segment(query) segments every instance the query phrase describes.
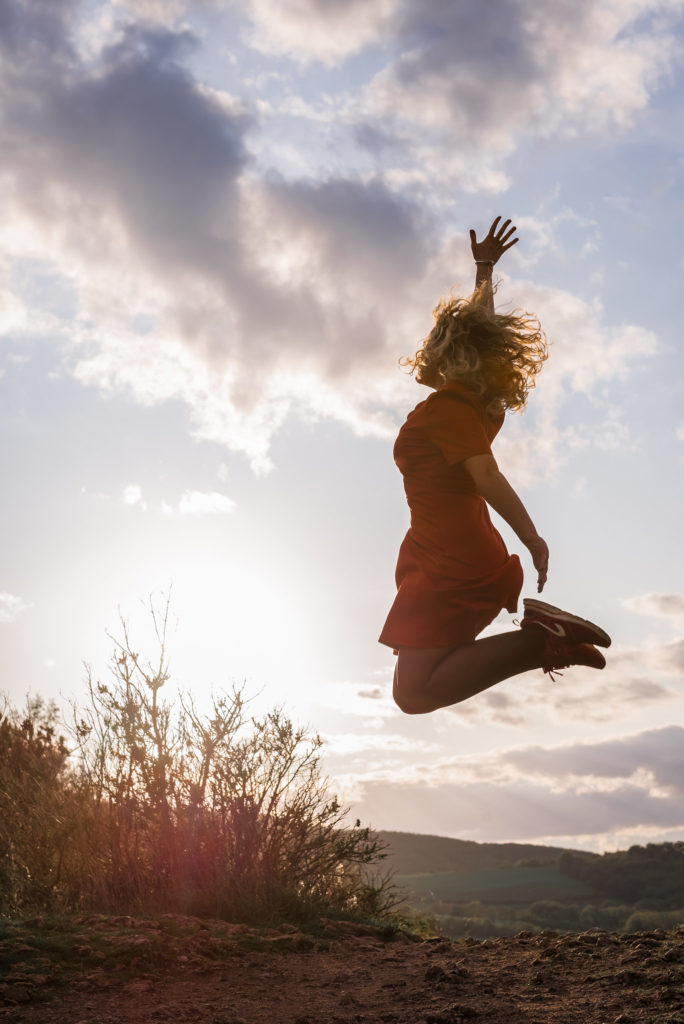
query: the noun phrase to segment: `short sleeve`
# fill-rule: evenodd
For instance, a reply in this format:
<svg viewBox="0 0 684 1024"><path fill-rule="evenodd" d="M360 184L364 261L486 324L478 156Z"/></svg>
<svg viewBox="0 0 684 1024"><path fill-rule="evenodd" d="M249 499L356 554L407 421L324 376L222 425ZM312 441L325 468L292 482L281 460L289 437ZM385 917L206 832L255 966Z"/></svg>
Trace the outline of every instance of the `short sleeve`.
<svg viewBox="0 0 684 1024"><path fill-rule="evenodd" d="M422 412L421 434L437 446L449 465L456 464L476 455L491 454L491 445L482 419L475 408L466 401L448 393L438 392L425 402Z"/></svg>

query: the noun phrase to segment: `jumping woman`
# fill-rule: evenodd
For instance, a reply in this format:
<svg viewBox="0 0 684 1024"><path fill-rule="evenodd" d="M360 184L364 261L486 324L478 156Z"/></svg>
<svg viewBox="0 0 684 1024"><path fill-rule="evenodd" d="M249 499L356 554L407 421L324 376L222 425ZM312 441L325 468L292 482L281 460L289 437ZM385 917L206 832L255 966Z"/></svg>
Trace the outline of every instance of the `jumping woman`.
<svg viewBox="0 0 684 1024"><path fill-rule="evenodd" d="M398 591L379 640L397 653L393 692L395 703L407 714L426 713L461 702L507 678L538 668L548 672L578 664L602 670L606 661L595 645L609 647L611 638L596 625L539 600L526 599L520 629L476 640L477 635L504 609L515 613L524 575L518 555L510 555L489 517L488 504L506 521L530 553L541 593L547 578L549 551L521 500L498 467L490 448L508 410L521 410L548 353L539 321L525 313L495 313L492 279L493 268L504 252L516 243L515 227L497 217L482 242L470 231L471 247L476 266L475 290L471 299L445 299L434 311L434 327L413 358L403 360L419 382L435 390L409 414L397 437L393 455L402 475L411 517L410 528L400 548L396 572Z"/></svg>

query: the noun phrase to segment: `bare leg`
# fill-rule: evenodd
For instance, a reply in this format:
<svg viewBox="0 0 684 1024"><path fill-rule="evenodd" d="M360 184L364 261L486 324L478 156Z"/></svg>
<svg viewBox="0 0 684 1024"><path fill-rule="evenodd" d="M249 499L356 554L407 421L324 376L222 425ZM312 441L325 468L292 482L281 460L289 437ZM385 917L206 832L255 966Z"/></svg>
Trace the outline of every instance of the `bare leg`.
<svg viewBox="0 0 684 1024"><path fill-rule="evenodd" d="M529 629L505 633L450 647L423 649L403 647L399 651L394 679L393 696L400 709L409 715L426 713L461 702L505 679L542 666L546 641L541 630Z"/></svg>

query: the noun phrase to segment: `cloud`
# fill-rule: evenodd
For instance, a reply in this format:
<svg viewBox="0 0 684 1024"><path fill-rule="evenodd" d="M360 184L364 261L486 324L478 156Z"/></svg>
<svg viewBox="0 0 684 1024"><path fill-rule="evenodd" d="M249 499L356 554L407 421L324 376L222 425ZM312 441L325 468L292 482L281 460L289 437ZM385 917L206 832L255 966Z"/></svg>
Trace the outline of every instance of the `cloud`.
<svg viewBox="0 0 684 1024"><path fill-rule="evenodd" d="M684 594L674 593L648 593L623 600L623 605L630 610L640 614L664 619L671 622L679 628L684 628Z"/></svg>
<svg viewBox="0 0 684 1024"><path fill-rule="evenodd" d="M402 411L424 394L397 370L397 357L413 350L430 328L429 310L460 274L469 283L472 268L464 235L443 243L440 221L414 190L379 174L286 181L259 168L252 157L255 139L268 140L267 127L244 99L201 85L186 68L200 43L188 28L115 19L100 23L82 52L84 10L75 0L9 1L0 22L0 84L4 99L0 128L8 140L0 190L12 212L0 228L0 256L39 257L56 267L77 311L51 331L63 341L71 370L82 383L105 392L122 392L149 406L175 398L187 403L195 436L246 453L257 470L269 469L271 441L289 415L335 419L361 434L391 439ZM541 316L557 344L538 391L537 444L547 453L590 442L590 432L560 424L566 388L584 390L622 375L655 349L654 335L634 325L607 330L600 309L565 292L520 283L520 298ZM471 32L473 59L496 53L496 33L429 2L421 29L408 6L378 3L363 4L362 26L390 17L400 49L412 54L437 45L432 28L443 16L445 33ZM336 5L301 2L284 12L272 31L285 33L307 16L313 25L328 26ZM531 446L519 443L522 424L511 424L509 451L530 453L527 465L552 463ZM2 299L9 323L21 329L29 320L8 288ZM624 423L614 415L599 433L604 443L624 445ZM516 30L511 61L520 63L528 52L524 26ZM272 9L265 1L250 8L256 19Z"/></svg>
<svg viewBox="0 0 684 1024"><path fill-rule="evenodd" d="M392 698L391 681L393 668L388 667L383 674L383 685L360 687L358 683L350 682L325 682L316 687L315 704L327 711L332 710L336 715L353 716L355 732L365 726L371 716L379 728L387 720L397 722L398 710Z"/></svg>
<svg viewBox="0 0 684 1024"><path fill-rule="evenodd" d="M684 673L684 640L678 640L663 647L663 669L681 678L682 673Z"/></svg>
<svg viewBox="0 0 684 1024"><path fill-rule="evenodd" d="M330 64L367 52L367 66L375 69L363 84L358 66L352 70L348 92L339 102L338 118L355 124L355 140L377 161L385 180L410 182L448 193L455 181L474 191L499 191L507 185L506 160L527 137L576 137L628 128L648 104L652 94L683 53L676 36L676 22L682 11L681 0L562 0L541 10L534 0L491 0L486 19L477 4L456 4L443 0L426 0L418 5L407 0L297 0L284 6L275 0L247 0L234 6L248 18L253 28L244 37L254 48L298 61L317 60Z"/></svg>
<svg viewBox="0 0 684 1024"><path fill-rule="evenodd" d="M366 46L378 43L387 31L393 14L399 6L400 0L313 0L288 0L287 4L278 0L114 0L119 7L126 8L137 16L154 21L166 23L196 9L237 14L243 18L243 38L246 45L263 54L282 55L299 62L319 61L327 65L333 65L363 50Z"/></svg>
<svg viewBox="0 0 684 1024"><path fill-rule="evenodd" d="M607 409L600 420L592 416L591 428L575 415L571 423L564 423L564 406L570 395L592 402L598 399L607 384L625 379L657 352L657 338L652 330L629 324L609 328L603 321L603 311L599 302L588 302L562 289L548 288L525 280L515 283L516 304L535 313L539 318L550 342L550 354L530 398L524 421L518 417L509 417L505 431L496 443L503 462L522 485L538 477L540 466L554 466L555 473L574 451L586 447L609 449L626 447L634 443L620 409L613 404L601 403Z"/></svg>
<svg viewBox="0 0 684 1024"><path fill-rule="evenodd" d="M380 686L378 686L357 691L357 696L365 699L374 700L380 700L385 696L385 692Z"/></svg>
<svg viewBox="0 0 684 1024"><path fill-rule="evenodd" d="M357 733L329 733L324 736L326 754L347 757L364 753L383 751L393 753L414 751L414 742L405 736L387 733L370 735L365 735Z"/></svg>
<svg viewBox="0 0 684 1024"><path fill-rule="evenodd" d="M10 624L17 620L22 613L32 606L20 597L5 591L0 593L0 624Z"/></svg>
<svg viewBox="0 0 684 1024"><path fill-rule="evenodd" d="M674 638L664 644L651 646L643 651L642 657L649 660L652 668L661 673L680 679L684 670L684 596L680 593L665 593L651 592L623 600L623 606L638 614L660 619L674 631Z"/></svg>
<svg viewBox="0 0 684 1024"><path fill-rule="evenodd" d="M249 40L255 48L293 58L333 62L374 45L390 57L373 84L391 113L398 111L428 126L431 121L452 125L452 137L484 135L490 143L501 132L505 136L526 126L572 132L590 127L602 130L606 123L623 124L647 103L649 90L668 69L669 63L678 53L671 22L681 11L681 0L562 0L541 13L532 0L492 0L485 19L476 5L452 4L445 0L425 0L419 5L404 0L296 0L286 5L270 0L214 0L215 6L240 10L253 24Z"/></svg>
<svg viewBox="0 0 684 1024"><path fill-rule="evenodd" d="M526 783L503 785L488 784L423 786L388 782L370 782L365 785L363 797L353 803L353 813L374 827L452 836L483 842L548 842L572 836L608 837L612 834L645 826L660 830L682 827L684 823L684 801L654 797L639 786L625 785L609 792L556 792L543 786Z"/></svg>
<svg viewBox="0 0 684 1024"><path fill-rule="evenodd" d="M178 18L189 9L188 0L114 0L115 6L129 10L139 18L166 23L171 19Z"/></svg>
<svg viewBox="0 0 684 1024"><path fill-rule="evenodd" d="M124 489L122 501L129 506L139 506L143 511L147 509L147 503L143 498L142 488L139 485L133 484L128 486Z"/></svg>
<svg viewBox="0 0 684 1024"><path fill-rule="evenodd" d="M12 245L53 260L75 292L79 314L71 334L76 356L74 372L81 381L104 390L124 390L148 405L181 396L191 408L196 435L248 452L256 466L268 466L267 445L293 404L363 425L358 406L383 389L357 373L363 384L351 397L336 387L336 377L350 377L350 339L361 353L365 341L376 361L391 324L373 311L378 289L388 291L393 268L400 284L420 265L423 249L414 209L380 185L340 181L293 186L256 182L244 174L248 161L244 137L256 122L232 98L198 86L182 68L180 61L195 41L188 32L123 26L89 65L79 62L57 7L43 20L34 4L31 18L16 4L12 32L1 35L4 43L32 56L33 32L52 41L38 60L19 61L23 74L6 76L5 129L14 141L6 162L6 187L13 200ZM367 429L390 431L387 414L366 410ZM321 258L319 273L297 281L304 246L313 248L302 257L308 267ZM296 240L267 255L267 248L294 224ZM258 217L264 208L274 217L271 223ZM354 296L354 280L364 287Z"/></svg>
<svg viewBox="0 0 684 1024"><path fill-rule="evenodd" d="M221 493L213 492L185 491L182 495L176 508L166 503L162 503L162 512L167 515L196 516L220 514L227 514L231 512L235 505L234 501Z"/></svg>
<svg viewBox="0 0 684 1024"><path fill-rule="evenodd" d="M591 845L611 845L611 837L645 828L654 838L664 831L684 827L684 780L683 728L670 727L592 744L577 743L555 748L532 747L504 752L499 755L463 758L428 768L414 768L401 779L395 769L390 777L366 778L356 790L353 811L378 828L386 827L486 841L554 841L576 837L591 838Z"/></svg>
<svg viewBox="0 0 684 1024"><path fill-rule="evenodd" d="M19 331L26 331L30 324L30 312L15 293L8 288L2 288L2 278L0 275L0 337Z"/></svg>
<svg viewBox="0 0 684 1024"><path fill-rule="evenodd" d="M251 0L243 5L253 25L246 37L246 42L254 48L265 53L284 54L299 61L318 60L328 64L334 64L372 44L377 44L388 27L391 17L399 5L398 0L337 0L333 4L326 0L291 0L286 5L277 0Z"/></svg>
<svg viewBox="0 0 684 1024"><path fill-rule="evenodd" d="M567 746L554 748L533 747L509 753L501 759L504 763L517 769L528 778L542 777L564 787L579 779L593 779L622 780L641 776L641 784L651 791L657 790L660 796L684 797L684 729L678 726L671 726L621 738L594 743L575 743Z"/></svg>
<svg viewBox="0 0 684 1024"><path fill-rule="evenodd" d="M334 100L325 89L320 102L311 104L308 92L300 97L291 82L282 98L276 98L271 112L325 119L334 129L337 163L354 144L383 180L398 188L410 187L427 202L451 198L455 184L474 192L501 192L509 186L508 159L529 137L584 137L627 129L646 108L652 95L683 53L675 28L682 11L681 0L563 0L541 11L534 0L492 0L485 19L477 5L428 0L417 5L406 0L296 0L286 5L273 0L246 0L222 5L241 12L251 26L242 37L252 48L299 62L315 60L331 65L346 60L348 89L333 88ZM350 61L365 52L365 63Z"/></svg>
<svg viewBox="0 0 684 1024"><path fill-rule="evenodd" d="M236 446L259 448L258 434L268 433L277 420L272 409L250 409L233 391L242 334L237 326L236 297L246 291L236 242L238 209L237 181L248 160L243 138L252 121L232 99L199 87L179 65L194 41L188 32L124 26L91 63L81 63L68 35L69 15L75 16L76 4L33 4L6 7L12 16L0 26L0 46L12 53L3 63L3 130L13 143L6 151L3 184L12 201L12 226L5 226L5 242L15 253L52 259L75 292L79 315L71 333L80 356L74 371L85 383L131 391L139 401L151 403L180 395L194 409L199 433L237 432ZM218 409L225 404L228 410L220 427L215 424Z"/></svg>
<svg viewBox="0 0 684 1024"><path fill-rule="evenodd" d="M651 92L680 54L671 26L662 16L667 10L674 16L682 9L680 3L564 0L542 11L533 0L495 0L484 19L476 4L451 4L443 0L429 0L419 5L401 3L392 22L397 55L372 79L367 94L368 121L416 152L440 152L439 178L457 178L474 189L501 187L505 159L526 135L582 136L628 126L647 104ZM422 144L412 144L419 131Z"/></svg>

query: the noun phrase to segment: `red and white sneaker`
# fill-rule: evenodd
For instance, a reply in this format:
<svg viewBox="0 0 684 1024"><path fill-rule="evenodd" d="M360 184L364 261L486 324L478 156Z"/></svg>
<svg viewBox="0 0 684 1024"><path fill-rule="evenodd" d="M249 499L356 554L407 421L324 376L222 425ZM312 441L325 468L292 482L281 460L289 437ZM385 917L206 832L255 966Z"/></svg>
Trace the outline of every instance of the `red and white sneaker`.
<svg viewBox="0 0 684 1024"><path fill-rule="evenodd" d="M612 639L605 631L595 624L547 603L533 599L523 599L524 615L520 624L523 629L535 627L544 630L559 648L572 648L578 645L597 645L609 648Z"/></svg>

